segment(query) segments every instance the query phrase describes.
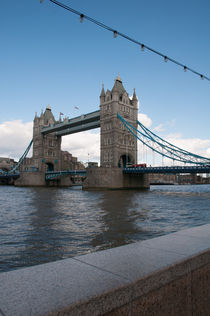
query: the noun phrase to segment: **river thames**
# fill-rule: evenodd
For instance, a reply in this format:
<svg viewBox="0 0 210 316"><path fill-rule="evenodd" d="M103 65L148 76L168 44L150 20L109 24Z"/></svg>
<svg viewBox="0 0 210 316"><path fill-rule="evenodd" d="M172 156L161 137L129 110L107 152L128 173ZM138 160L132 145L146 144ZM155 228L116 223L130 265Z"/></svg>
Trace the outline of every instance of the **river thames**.
<svg viewBox="0 0 210 316"><path fill-rule="evenodd" d="M48 262L118 246L159 236L194 226L210 223L210 185L172 185L168 186L153 186L147 191L99 191L94 192L83 191L81 187L63 188L22 188L11 186L0 186L0 272L7 271L19 268Z"/></svg>

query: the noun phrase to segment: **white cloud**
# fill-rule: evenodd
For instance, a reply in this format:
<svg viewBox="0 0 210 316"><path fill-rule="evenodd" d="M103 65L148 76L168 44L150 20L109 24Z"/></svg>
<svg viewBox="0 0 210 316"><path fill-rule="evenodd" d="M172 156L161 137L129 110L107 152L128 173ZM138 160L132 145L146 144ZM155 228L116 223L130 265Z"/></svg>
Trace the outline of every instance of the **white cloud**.
<svg viewBox="0 0 210 316"><path fill-rule="evenodd" d="M210 157L210 139L191 138L187 139L183 138L181 134L178 134L174 135L168 135L166 140L176 146L186 150L192 153L200 155L206 157Z"/></svg>
<svg viewBox="0 0 210 316"><path fill-rule="evenodd" d="M152 121L147 115L142 113L138 113L138 119L140 122L141 123L146 127L148 128L152 125Z"/></svg>
<svg viewBox="0 0 210 316"><path fill-rule="evenodd" d="M17 160L21 157L28 145L32 137L33 129L33 122L27 122L25 123L20 120L13 121L8 121L0 124L0 157L9 157ZM80 161L86 162L87 161L100 161L100 129L95 129L97 130L83 132L67 136L62 137L62 150L66 150L73 154ZM202 139L196 138L186 139L179 133L175 134L167 134L166 140L177 146L193 153L210 158L210 139ZM139 141L138 143L139 153L139 161L147 162L149 164L153 164L157 162L158 158L154 158L152 152L146 151L146 146L141 146ZM152 120L145 114L138 114L139 119L145 126L150 127L152 124ZM162 161L160 157L158 162ZM158 127L161 128L161 123ZM150 158L150 161L146 161Z"/></svg>
<svg viewBox="0 0 210 316"><path fill-rule="evenodd" d="M161 132L165 130L163 126L163 124L160 124L153 129L153 130L157 132Z"/></svg>
<svg viewBox="0 0 210 316"><path fill-rule="evenodd" d="M17 120L13 121L7 121L0 124L0 156L3 157L9 157L18 160L22 155L29 144L32 138L33 123L29 122L25 123L20 120Z"/></svg>
<svg viewBox="0 0 210 316"><path fill-rule="evenodd" d="M164 123L162 123L157 126L153 128L153 131L160 132L162 132L175 126L176 124L176 119L173 119Z"/></svg>
<svg viewBox="0 0 210 316"><path fill-rule="evenodd" d="M88 131L70 135L62 137L62 150L69 151L73 156L77 157L79 161L81 161L85 162L89 160L90 161L95 161L99 162L100 160L100 132L98 129L96 133L96 131Z"/></svg>

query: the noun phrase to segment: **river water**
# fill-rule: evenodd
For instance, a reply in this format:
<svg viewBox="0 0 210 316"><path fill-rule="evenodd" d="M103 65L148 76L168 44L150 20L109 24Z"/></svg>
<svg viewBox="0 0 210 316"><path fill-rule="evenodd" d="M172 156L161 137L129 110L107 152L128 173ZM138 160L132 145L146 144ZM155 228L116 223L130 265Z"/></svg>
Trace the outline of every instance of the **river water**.
<svg viewBox="0 0 210 316"><path fill-rule="evenodd" d="M20 188L12 186L0 186L0 272L57 260L126 244L159 236L194 226L210 223L210 185L173 185L169 186L151 186L150 191L107 191L93 192L83 191L81 187L63 188Z"/></svg>

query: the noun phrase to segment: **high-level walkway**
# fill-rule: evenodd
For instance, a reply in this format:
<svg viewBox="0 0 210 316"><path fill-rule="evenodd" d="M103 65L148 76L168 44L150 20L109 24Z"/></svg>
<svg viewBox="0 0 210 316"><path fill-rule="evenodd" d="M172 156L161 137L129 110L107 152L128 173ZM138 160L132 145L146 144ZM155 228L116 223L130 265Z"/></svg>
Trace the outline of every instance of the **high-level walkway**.
<svg viewBox="0 0 210 316"><path fill-rule="evenodd" d="M62 136L71 134L88 130L100 127L100 111L95 111L90 113L79 116L71 119L65 120L63 122L54 124L48 127L43 128L41 132L44 135L49 134L55 132L57 137L58 136Z"/></svg>

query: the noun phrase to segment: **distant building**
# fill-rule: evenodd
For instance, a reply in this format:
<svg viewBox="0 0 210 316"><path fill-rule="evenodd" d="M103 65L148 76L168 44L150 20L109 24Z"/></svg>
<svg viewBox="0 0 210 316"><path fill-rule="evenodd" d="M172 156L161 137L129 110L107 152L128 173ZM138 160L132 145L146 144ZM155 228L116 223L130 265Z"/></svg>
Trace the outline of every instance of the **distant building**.
<svg viewBox="0 0 210 316"><path fill-rule="evenodd" d="M195 174L180 174L178 175L177 176L177 180L178 184L201 184L208 183L208 180L205 180L207 179L199 175Z"/></svg>
<svg viewBox="0 0 210 316"><path fill-rule="evenodd" d="M4 157L0 157L0 169L4 171L9 171L14 165L15 163L16 165L16 161L13 159L6 157L8 158Z"/></svg>
<svg viewBox="0 0 210 316"><path fill-rule="evenodd" d="M158 174L152 173L154 174L149 174L149 181L151 185L154 184L176 184L177 182L177 178L176 174Z"/></svg>
<svg viewBox="0 0 210 316"><path fill-rule="evenodd" d="M202 177L201 175L193 174L149 174L149 181L151 185L156 184L200 184L206 184L210 183L210 178L208 177Z"/></svg>

